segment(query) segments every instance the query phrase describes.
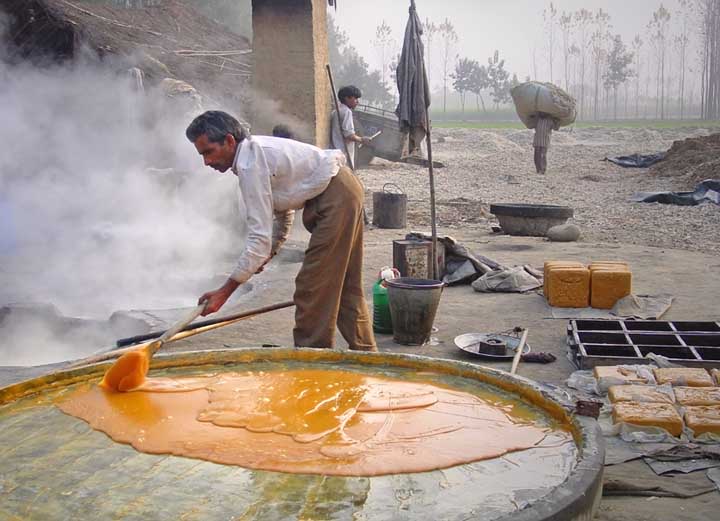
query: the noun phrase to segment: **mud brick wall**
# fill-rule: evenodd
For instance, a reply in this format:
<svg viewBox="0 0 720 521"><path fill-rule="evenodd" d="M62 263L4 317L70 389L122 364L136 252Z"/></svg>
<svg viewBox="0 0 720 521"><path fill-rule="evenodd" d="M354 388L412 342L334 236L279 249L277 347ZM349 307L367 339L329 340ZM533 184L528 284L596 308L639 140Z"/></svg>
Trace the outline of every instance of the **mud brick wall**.
<svg viewBox="0 0 720 521"><path fill-rule="evenodd" d="M305 124L307 135L298 135L301 140L311 142L323 148L328 145L331 99L331 93L325 69L328 59L326 19L327 0L252 0L253 12L253 49L255 64L253 83L256 96L260 98L253 115L253 132L257 134L269 134L275 124L280 123L278 113L291 116Z"/></svg>

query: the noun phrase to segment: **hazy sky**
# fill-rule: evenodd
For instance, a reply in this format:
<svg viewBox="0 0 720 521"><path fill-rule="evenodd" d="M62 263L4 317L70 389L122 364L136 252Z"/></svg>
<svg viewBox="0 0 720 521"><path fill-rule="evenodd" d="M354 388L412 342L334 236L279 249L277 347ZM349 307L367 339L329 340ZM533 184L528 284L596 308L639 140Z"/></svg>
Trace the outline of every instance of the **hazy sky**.
<svg viewBox="0 0 720 521"><path fill-rule="evenodd" d="M437 24L448 18L454 26L459 36L458 51L460 56L476 59L484 64L496 48L506 60L506 68L512 72L517 72L521 79L532 72L531 48L539 43L537 58L542 66L541 74L547 74L546 42L542 37L542 13L551 3L535 0L416 0L418 12L423 21L428 18ZM337 23L350 37L351 42L374 68L379 68L380 62L377 49L371 43L375 38L375 28L384 21L392 28L393 34L400 46L407 19L409 0L367 0L356 2L340 0L336 16ZM653 12L662 4L674 14L678 6L678 0L559 0L552 2L560 13L584 8L595 10L601 7L611 15L612 33L620 33L627 44L638 33L643 34ZM555 67L560 68L560 51Z"/></svg>

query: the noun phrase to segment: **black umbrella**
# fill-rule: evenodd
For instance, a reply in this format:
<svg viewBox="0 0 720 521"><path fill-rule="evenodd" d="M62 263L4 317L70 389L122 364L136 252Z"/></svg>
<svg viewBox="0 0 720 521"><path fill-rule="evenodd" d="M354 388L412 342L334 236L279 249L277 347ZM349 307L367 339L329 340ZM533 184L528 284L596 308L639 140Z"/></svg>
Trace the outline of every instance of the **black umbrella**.
<svg viewBox="0 0 720 521"><path fill-rule="evenodd" d="M430 94L424 58L424 47L422 41L422 26L416 10L415 0L411 0L401 56L397 68L397 81L399 93L399 102L396 112L399 119L401 130L408 133L409 147L409 153L419 147L424 138L427 143L430 189L432 244L433 272L433 278L439 279L439 272L437 261L437 235L435 209L435 194L431 139L431 127L428 112L428 108L430 104Z"/></svg>

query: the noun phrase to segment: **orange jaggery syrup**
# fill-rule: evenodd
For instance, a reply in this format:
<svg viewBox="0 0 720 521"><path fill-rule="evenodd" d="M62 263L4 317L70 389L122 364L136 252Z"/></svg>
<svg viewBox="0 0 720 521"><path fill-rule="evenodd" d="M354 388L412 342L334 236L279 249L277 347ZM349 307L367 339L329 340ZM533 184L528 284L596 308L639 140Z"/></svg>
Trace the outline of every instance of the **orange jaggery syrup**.
<svg viewBox="0 0 720 521"><path fill-rule="evenodd" d="M58 406L65 412L83 419L118 442L129 443L142 452L180 455L251 468L277 471L354 476L369 476L406 472L421 472L496 457L508 452L530 448L540 443L552 429L539 421L539 413L524 405L489 391L484 395L476 395L428 382L413 382L340 370L308 369L264 372L225 373L219 376L150 379L132 392L120 393L96 386L80 390ZM572 443L571 434L564 433L568 443Z"/></svg>

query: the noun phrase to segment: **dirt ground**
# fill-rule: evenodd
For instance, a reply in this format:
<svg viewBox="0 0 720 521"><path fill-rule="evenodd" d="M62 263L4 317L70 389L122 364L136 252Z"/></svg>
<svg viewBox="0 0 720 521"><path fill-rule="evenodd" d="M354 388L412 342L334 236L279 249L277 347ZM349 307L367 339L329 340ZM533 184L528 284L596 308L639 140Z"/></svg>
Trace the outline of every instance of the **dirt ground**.
<svg viewBox="0 0 720 521"><path fill-rule="evenodd" d="M443 130L435 158L448 166L437 171L437 196L439 203L439 233L451 235L477 253L507 265L524 264L539 266L547 259L590 260L624 259L631 265L635 294L672 293L676 299L664 320L717 320L720 278L710 275L719 269L720 208L711 204L695 207L680 207L628 202L629 196L636 191L688 189L680 178L650 176L646 170L625 170L601 160L606 156L666 150L675 139L708 133L702 130L591 129L555 134L547 176L533 173L529 131L493 130ZM541 294L479 294L467 286L445 288L435 323L437 330L430 345L419 347L398 346L389 335L377 336L380 350L477 362L454 346L453 339L461 333L503 331L516 326L528 327L531 349L554 353L558 361L548 365L521 364L519 374L538 381L562 383L574 369L566 355L566 321L552 319ZM373 192L389 181L398 184L407 192L411 203L407 230L366 230L364 280L368 300L379 268L392 264L392 242L411 230L428 230L427 171L420 167L379 162L360 174L367 187L369 211ZM487 211L491 202L516 202L566 204L575 208L575 222L582 227L585 236L577 243L552 243L540 238L511 237L492 233L490 226L494 221ZM711 492L692 499L629 497L603 498L597 518L604 521L682 521L715 519L720 508L720 492ZM166 346L167 351L270 345L292 345L293 309L284 309ZM299 267L299 255L287 255L285 261L277 260L253 280L254 290L236 301L237 311L289 299L293 292L293 279ZM291 246L300 250L308 235L296 225ZM508 370L509 363L481 363ZM406 519L401 511L393 519Z"/></svg>
<svg viewBox="0 0 720 521"><path fill-rule="evenodd" d="M573 221L583 229L585 241L630 244L687 249L697 251L720 251L720 211L714 204L688 207L630 202L632 194L639 191L687 190L694 188L696 179L676 162L655 174L645 169L625 169L603 160L607 157L637 153L652 153L668 150L674 141L709 134L709 129L681 128L677 129L584 128L554 132L549 154L548 173L543 176L535 174L532 155L532 130L439 129L434 133L433 158L446 164L445 168L435 169L438 222L449 230L476 226L484 230L493 219L488 206L493 203L518 203L561 204L571 206L575 213ZM429 205L427 169L377 159L361 174L368 191L381 191L385 183L394 182L408 194L408 215L411 226L429 225ZM702 171L709 177L720 178L720 169L717 162ZM673 175L673 166L677 166L677 175ZM369 196L368 208L373 204Z"/></svg>

